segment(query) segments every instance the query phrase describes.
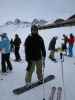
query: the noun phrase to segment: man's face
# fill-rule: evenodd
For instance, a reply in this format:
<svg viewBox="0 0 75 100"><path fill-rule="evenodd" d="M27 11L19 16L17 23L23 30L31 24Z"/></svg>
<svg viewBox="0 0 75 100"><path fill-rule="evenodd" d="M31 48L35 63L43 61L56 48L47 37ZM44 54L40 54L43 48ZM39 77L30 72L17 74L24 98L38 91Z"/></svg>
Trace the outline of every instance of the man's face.
<svg viewBox="0 0 75 100"><path fill-rule="evenodd" d="M33 35L37 34L39 32L35 29L32 29L31 32Z"/></svg>

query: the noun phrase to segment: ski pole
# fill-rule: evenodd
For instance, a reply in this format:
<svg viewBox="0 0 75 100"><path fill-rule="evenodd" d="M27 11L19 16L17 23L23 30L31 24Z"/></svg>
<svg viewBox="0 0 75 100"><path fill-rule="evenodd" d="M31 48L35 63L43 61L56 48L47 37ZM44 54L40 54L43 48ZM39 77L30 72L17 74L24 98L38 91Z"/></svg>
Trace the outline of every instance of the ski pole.
<svg viewBox="0 0 75 100"><path fill-rule="evenodd" d="M42 69L43 81L43 100L45 100L45 91L44 80L44 74L45 62L43 60L42 65Z"/></svg>
<svg viewBox="0 0 75 100"><path fill-rule="evenodd" d="M64 100L65 100L65 91L64 80L64 76L63 67L64 57L63 53L60 53L61 66L61 71L62 77L63 87L64 93L63 91L64 95Z"/></svg>
<svg viewBox="0 0 75 100"><path fill-rule="evenodd" d="M62 68L61 72L62 70L62 75L63 87L64 85L64 78L63 71L63 67L64 57L62 53L60 53L61 65L61 70Z"/></svg>

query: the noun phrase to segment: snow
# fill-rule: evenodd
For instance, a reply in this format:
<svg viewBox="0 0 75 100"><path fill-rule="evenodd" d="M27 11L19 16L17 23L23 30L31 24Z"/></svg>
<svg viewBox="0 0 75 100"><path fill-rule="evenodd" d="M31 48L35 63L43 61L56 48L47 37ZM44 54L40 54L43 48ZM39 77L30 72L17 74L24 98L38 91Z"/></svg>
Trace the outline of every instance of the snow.
<svg viewBox="0 0 75 100"><path fill-rule="evenodd" d="M46 58L46 62L44 76L51 75L49 74L54 74L56 76L55 79L45 84L45 96L46 100L49 100L49 97L52 85L53 86L57 87L61 86L63 88L62 99L63 100L74 100L75 96L74 92L75 90L74 86L75 84L75 78L72 77L75 75L75 57L69 58L71 57L64 57L63 68L64 85L64 88L63 85L62 76L61 63L59 55L59 51L57 54L56 52L56 57L58 61L58 63L53 63L48 57L49 53L48 48L49 43L51 38L56 35L58 36L58 39L56 47L60 47L61 43L62 43L61 38L62 38L62 34L66 34L69 35L69 33L74 33L75 31L75 27L63 27L65 28L60 28L44 30L39 31L39 33L44 39L47 54ZM12 25L8 26L4 26L0 28L0 33L3 32L7 32L10 39L13 38L15 33L18 33L22 40L22 43L20 51L21 57L23 59L22 62L15 62L13 61L14 57L14 54L12 53L10 58L13 66L13 71L9 73L6 75L2 75L0 71L0 79L3 78L3 80L0 80L0 100L26 100L24 99L31 100L42 100L43 98L43 87L42 85L33 89L18 96L13 94L12 90L16 88L24 85L25 83L25 77L27 62L25 61L25 57L23 44L27 36L30 32L30 28L25 26L19 25L21 26ZM33 82L37 81L36 70L33 74L32 78L32 82ZM55 99L53 100L56 100L56 95L55 93ZM75 51L74 54L75 56ZM1 70L1 66L0 68ZM64 94L65 92L65 96Z"/></svg>

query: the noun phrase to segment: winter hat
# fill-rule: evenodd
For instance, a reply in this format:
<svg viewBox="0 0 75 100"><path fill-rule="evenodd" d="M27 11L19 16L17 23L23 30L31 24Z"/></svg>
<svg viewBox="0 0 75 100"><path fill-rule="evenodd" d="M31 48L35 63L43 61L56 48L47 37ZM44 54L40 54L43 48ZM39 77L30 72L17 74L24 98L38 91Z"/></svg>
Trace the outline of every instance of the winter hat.
<svg viewBox="0 0 75 100"><path fill-rule="evenodd" d="M15 34L15 37L18 37L18 34Z"/></svg>
<svg viewBox="0 0 75 100"><path fill-rule="evenodd" d="M38 27L36 25L32 25L31 28L31 30L37 31L38 33Z"/></svg>
<svg viewBox="0 0 75 100"><path fill-rule="evenodd" d="M70 32L70 37L73 36L72 32L71 34Z"/></svg>

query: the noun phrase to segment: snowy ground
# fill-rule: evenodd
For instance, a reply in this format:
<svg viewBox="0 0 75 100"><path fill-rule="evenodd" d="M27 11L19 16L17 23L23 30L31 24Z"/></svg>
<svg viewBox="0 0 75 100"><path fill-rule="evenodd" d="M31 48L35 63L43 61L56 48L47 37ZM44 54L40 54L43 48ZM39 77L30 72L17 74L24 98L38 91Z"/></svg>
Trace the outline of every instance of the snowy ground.
<svg viewBox="0 0 75 100"><path fill-rule="evenodd" d="M74 100L75 96L74 92L75 90L74 86L75 84L75 78L72 77L75 75L75 57L71 58L67 57L64 57L63 69L64 75L64 89L63 87L62 80L61 67L61 63L59 57L59 53L56 54L56 58L58 59L58 63L53 63L48 57L49 52L48 51L48 45L50 40L52 36L57 35L59 36L57 37L60 37L57 43L58 48L61 44L61 38L63 33L67 32L68 35L70 32L74 32L74 27L71 28L70 29L68 28L59 28L58 30L56 29L46 30L40 31L40 35L44 38L46 49L47 54L46 61L45 72L45 76L52 74L54 74L56 76L55 79L45 84L45 96L46 100L49 100L49 96L51 89L52 86L56 86L56 87L60 86L62 87L64 92L65 92L65 94L64 96L62 92L62 100ZM1 72L0 74L0 78L3 78L3 80L0 80L0 100L42 100L43 98L43 89L42 85L33 89L18 96L13 94L12 91L13 89L21 86L25 84L25 80L26 66L27 64L24 58L24 51L23 44L22 44L20 52L21 54L22 60L23 58L22 62L18 63L19 62L14 62L12 59L14 59L14 55L12 53L11 55L11 61L13 66L13 70L10 74L9 72L5 77L5 75L1 75ZM14 33L11 32L17 32L18 32L21 38L23 43L25 39L30 31L29 29L25 30L27 29L22 27L16 28L15 27L15 26L10 27L6 27L0 28L0 32L5 32L9 33L9 37L13 37L14 35ZM35 82L37 79L36 72L33 73L32 82ZM56 95L55 98L54 100L56 100ZM12 35L10 34L12 33Z"/></svg>

